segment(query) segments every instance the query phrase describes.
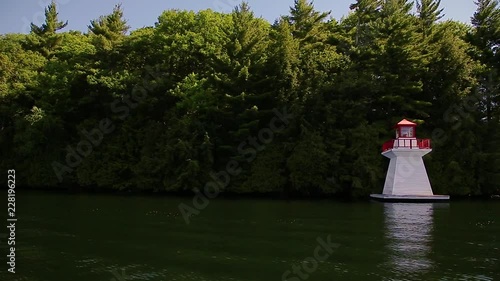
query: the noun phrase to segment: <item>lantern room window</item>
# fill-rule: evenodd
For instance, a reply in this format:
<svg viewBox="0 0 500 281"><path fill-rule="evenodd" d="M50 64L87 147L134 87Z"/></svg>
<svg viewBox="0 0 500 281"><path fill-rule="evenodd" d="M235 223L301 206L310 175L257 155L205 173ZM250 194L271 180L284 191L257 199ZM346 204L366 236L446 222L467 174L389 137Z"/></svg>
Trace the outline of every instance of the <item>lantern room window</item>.
<svg viewBox="0 0 500 281"><path fill-rule="evenodd" d="M396 138L416 138L416 125L418 124L409 121L405 119L401 121L395 126L396 130Z"/></svg>
<svg viewBox="0 0 500 281"><path fill-rule="evenodd" d="M413 138L414 136L414 127L406 126L401 126L400 129L400 137L405 138Z"/></svg>

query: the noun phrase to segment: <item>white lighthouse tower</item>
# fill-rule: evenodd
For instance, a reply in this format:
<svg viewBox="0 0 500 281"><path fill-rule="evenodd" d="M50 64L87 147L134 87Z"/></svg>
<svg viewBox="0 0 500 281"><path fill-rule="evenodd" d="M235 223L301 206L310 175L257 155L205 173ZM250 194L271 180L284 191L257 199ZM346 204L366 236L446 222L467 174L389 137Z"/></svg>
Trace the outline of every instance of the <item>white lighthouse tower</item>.
<svg viewBox="0 0 500 281"><path fill-rule="evenodd" d="M382 155L390 159L390 162L383 190L383 194L373 194L370 196L374 199L386 201L413 201L418 202L441 201L450 199L448 195L434 195L431 186L422 157L432 151L430 139L416 139L416 128L417 124L404 119L396 125L396 138L385 143L382 149Z"/></svg>

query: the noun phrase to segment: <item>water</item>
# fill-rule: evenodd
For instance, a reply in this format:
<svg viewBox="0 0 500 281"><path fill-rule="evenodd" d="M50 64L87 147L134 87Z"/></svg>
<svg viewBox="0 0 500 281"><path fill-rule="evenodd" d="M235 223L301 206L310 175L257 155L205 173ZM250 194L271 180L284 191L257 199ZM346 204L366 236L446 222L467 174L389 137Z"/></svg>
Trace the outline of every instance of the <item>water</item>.
<svg viewBox="0 0 500 281"><path fill-rule="evenodd" d="M17 248L16 274L6 274L7 265L3 262L0 280L56 281L61 280L83 281L168 280L235 280L294 280L500 280L500 202L454 202L447 204L385 204L372 202L358 203L340 203L328 201L304 202L291 202L264 200L214 200L187 224L177 208L180 202L192 204L190 199L138 197L122 197L103 195L58 195L35 193L18 194L16 205L19 219L16 230ZM321 246L329 240L336 246L326 251ZM5 260L6 248L1 255Z"/></svg>

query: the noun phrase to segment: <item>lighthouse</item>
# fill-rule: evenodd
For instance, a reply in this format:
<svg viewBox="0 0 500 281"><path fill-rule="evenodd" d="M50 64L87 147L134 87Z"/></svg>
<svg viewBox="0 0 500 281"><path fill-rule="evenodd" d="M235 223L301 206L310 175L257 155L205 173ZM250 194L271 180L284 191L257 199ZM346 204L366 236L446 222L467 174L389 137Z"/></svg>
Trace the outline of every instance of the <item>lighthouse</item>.
<svg viewBox="0 0 500 281"><path fill-rule="evenodd" d="M416 139L416 130L417 124L404 119L395 125L396 133L396 138L388 141L382 146L382 155L390 159L389 165L382 194L371 194L372 199L387 201L402 201L427 202L449 200L449 195L434 195L431 186L422 157L432 151L430 139Z"/></svg>

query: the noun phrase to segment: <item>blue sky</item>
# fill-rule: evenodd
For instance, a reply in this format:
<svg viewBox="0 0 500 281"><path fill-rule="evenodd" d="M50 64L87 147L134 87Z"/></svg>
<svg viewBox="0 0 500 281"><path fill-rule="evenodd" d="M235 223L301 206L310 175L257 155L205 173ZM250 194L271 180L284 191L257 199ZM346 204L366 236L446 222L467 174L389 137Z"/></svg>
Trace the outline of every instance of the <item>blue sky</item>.
<svg viewBox="0 0 500 281"><path fill-rule="evenodd" d="M169 9L184 9L197 11L203 9L210 9L221 12L230 12L234 6L239 4L241 0L119 0L57 0L60 19L69 21L68 27L64 30L77 30L86 31L90 20L97 18L101 15L109 14L112 10L114 5L121 2L124 9L125 17L132 29L153 25L162 11ZM33 22L40 25L44 19L44 9L52 0L0 0L0 34L11 33L29 33L29 24ZM293 0L247 0L255 14L264 18L271 22L281 15L287 14L291 5L293 4ZM454 19L468 23L475 10L474 0L441 0L446 19ZM332 16L338 19L349 12L349 6L354 0L317 0L313 2L318 11L332 11Z"/></svg>

